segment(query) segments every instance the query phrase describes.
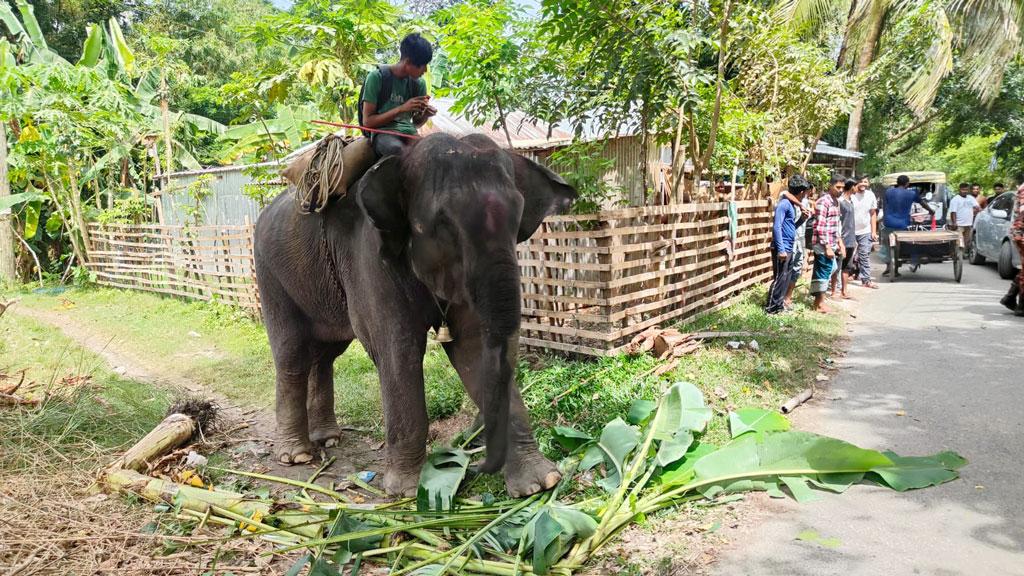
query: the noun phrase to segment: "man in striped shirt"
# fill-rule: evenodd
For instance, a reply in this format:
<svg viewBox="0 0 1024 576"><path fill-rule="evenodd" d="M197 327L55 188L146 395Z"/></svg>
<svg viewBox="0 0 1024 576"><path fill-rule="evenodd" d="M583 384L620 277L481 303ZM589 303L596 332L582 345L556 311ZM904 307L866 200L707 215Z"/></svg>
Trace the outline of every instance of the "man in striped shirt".
<svg viewBox="0 0 1024 576"><path fill-rule="evenodd" d="M838 252L840 258L845 257L845 250L840 240L840 210L838 199L843 189L843 182L841 178L833 177L827 192L816 203L817 218L815 222L812 243L814 255L813 273L810 291L814 298L814 310L826 314L829 310L824 304L825 295L833 270Z"/></svg>

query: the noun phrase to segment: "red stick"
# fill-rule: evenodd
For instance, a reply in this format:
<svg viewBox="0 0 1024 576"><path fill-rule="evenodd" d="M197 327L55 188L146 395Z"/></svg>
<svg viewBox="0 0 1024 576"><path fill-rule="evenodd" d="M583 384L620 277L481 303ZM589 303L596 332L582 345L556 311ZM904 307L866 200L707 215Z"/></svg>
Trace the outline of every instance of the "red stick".
<svg viewBox="0 0 1024 576"><path fill-rule="evenodd" d="M370 128L361 126L342 123L331 122L319 120L311 120L312 123L336 127L363 130L374 133L386 134L415 140L420 138L420 136L406 134L395 131Z"/></svg>

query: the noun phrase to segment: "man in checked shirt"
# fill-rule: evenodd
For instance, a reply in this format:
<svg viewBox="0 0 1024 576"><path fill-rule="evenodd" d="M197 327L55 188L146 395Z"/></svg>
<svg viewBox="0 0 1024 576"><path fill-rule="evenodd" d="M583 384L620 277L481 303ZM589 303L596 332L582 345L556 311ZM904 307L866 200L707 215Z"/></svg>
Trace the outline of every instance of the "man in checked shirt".
<svg viewBox="0 0 1024 576"><path fill-rule="evenodd" d="M1011 283L1010 290L1001 300L1002 304L1014 311L1016 316L1024 316L1024 183L1017 190L1014 211L1011 215L1012 222L1010 232L1010 237L1021 257L1022 266L1017 276Z"/></svg>
<svg viewBox="0 0 1024 576"><path fill-rule="evenodd" d="M812 247L814 254L813 272L810 292L814 298L814 309L821 313L828 313L828 309L824 304L826 290L830 281L838 252L840 262L845 255L845 249L840 241L840 210L838 199L843 189L843 182L841 178L833 177L827 192L816 202L816 212L817 216L812 237Z"/></svg>

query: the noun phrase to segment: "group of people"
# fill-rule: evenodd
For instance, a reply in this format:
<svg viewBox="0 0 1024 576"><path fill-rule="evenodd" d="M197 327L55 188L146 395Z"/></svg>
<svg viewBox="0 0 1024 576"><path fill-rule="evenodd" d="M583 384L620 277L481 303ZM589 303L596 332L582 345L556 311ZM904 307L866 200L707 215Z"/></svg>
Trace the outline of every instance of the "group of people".
<svg viewBox="0 0 1024 576"><path fill-rule="evenodd" d="M765 310L772 315L792 309L793 294L810 255L813 269L810 292L814 299L814 310L827 313L826 298L840 296L845 299L853 299L850 289L855 278L862 287L878 288L872 278L870 253L879 239L877 198L870 188L870 180L866 177L855 179L832 178L825 193L818 195L816 186L799 174L790 178L776 206L773 227L772 253L773 277Z"/></svg>
<svg viewBox="0 0 1024 576"><path fill-rule="evenodd" d="M765 310L769 315L791 310L793 293L810 257L814 263L809 292L814 299L814 311L829 312L825 302L828 297L835 298L838 290L843 299L853 299L849 289L855 278L863 287L878 288L871 275L871 253L880 241L884 250L888 240L880 236L878 199L870 188L870 179L863 176L858 179L832 178L825 193L818 195L815 185L798 175L790 178L775 207L772 244L773 279L769 289ZM934 218L935 210L917 189L909 187L910 181L906 175L899 175L895 186L885 191L882 236L894 231L906 230L911 226L913 208L917 204ZM949 202L947 227L961 232L965 251L970 247L974 217L987 203L980 186L960 183L957 195ZM1024 184L1018 188L1011 228L1011 237L1024 262ZM1024 266L1000 302L1020 316L1024 316ZM887 265L884 275L899 274L886 251L882 256ZM995 184L996 197L1004 191L1003 184Z"/></svg>

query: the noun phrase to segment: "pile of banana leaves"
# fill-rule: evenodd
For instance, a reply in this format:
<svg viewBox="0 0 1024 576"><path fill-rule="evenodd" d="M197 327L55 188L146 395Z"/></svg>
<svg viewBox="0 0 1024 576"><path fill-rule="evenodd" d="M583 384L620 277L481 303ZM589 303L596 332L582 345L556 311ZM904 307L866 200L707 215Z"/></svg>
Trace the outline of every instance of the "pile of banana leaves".
<svg viewBox="0 0 1024 576"><path fill-rule="evenodd" d="M299 487L302 491L287 501L267 502L262 512L236 513L222 507L208 512L246 537L262 537L280 544L274 552L307 551L291 568L288 575L333 576L358 573L367 561L388 566L392 575L490 574L494 575L547 574L570 575L625 528L653 514L695 500L721 500L741 492L762 491L779 498L787 493L800 502L818 498L821 490L840 494L854 484L868 482L900 491L937 485L957 478L965 460L951 451L923 457L909 457L857 447L841 440L790 429L790 422L781 414L760 409L742 409L729 414L730 441L718 447L700 439L712 415L699 389L684 381L671 386L657 402L638 400L625 417L610 421L596 438L572 428L555 427L555 439L569 454L560 464L564 480L552 491L524 499L497 501L489 495L472 499L458 495L472 457L466 450L451 448L433 452L422 472L417 497L384 504L359 504L342 494L315 484L238 472ZM564 496L571 485L575 493L598 495L572 502ZM583 476L594 480L590 491L574 490Z"/></svg>

